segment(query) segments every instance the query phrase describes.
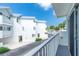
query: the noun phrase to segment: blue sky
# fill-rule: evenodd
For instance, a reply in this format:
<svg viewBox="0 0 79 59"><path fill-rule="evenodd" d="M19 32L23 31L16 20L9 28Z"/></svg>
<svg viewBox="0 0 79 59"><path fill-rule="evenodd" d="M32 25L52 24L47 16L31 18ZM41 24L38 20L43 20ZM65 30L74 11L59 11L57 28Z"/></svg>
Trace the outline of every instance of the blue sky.
<svg viewBox="0 0 79 59"><path fill-rule="evenodd" d="M0 6L5 6L10 7L13 13L19 13L26 16L33 16L37 18L39 20L43 20L47 21L47 24L48 26L53 25L57 25L63 21L64 21L64 18L58 18L55 16L55 12L51 4L47 4L39 3L38 4L32 3L3 3L1 4L0 2Z"/></svg>

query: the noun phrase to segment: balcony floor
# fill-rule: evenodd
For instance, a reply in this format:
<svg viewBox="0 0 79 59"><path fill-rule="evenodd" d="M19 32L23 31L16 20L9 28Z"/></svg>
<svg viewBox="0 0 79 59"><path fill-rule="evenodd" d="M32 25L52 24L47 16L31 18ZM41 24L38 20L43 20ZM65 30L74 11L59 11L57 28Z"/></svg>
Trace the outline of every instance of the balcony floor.
<svg viewBox="0 0 79 59"><path fill-rule="evenodd" d="M56 56L71 56L70 52L67 46L63 46L59 45L57 51Z"/></svg>

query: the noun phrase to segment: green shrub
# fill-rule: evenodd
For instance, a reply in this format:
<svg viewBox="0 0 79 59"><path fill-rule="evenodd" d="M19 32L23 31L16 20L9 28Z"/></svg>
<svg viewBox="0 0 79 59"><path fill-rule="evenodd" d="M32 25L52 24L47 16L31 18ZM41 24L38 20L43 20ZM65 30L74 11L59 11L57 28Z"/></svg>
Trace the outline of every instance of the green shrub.
<svg viewBox="0 0 79 59"><path fill-rule="evenodd" d="M41 38L36 38L36 41L41 41L43 39Z"/></svg>
<svg viewBox="0 0 79 59"><path fill-rule="evenodd" d="M55 30L58 31L59 29L59 27L55 27Z"/></svg>
<svg viewBox="0 0 79 59"><path fill-rule="evenodd" d="M2 54L9 51L10 49L6 47L0 47L0 54Z"/></svg>

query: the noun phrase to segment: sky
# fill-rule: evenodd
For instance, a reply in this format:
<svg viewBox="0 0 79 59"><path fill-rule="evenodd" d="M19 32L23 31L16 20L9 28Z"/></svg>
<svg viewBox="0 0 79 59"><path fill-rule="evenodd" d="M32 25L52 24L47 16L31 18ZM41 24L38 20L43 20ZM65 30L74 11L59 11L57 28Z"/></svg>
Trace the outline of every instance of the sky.
<svg viewBox="0 0 79 59"><path fill-rule="evenodd" d="M18 13L23 15L24 16L33 16L37 18L39 20L45 20L46 21L48 26L53 26L51 25L57 26L57 25L65 20L64 18L57 18L55 12L54 8L53 7L50 3L0 3L0 6L3 6L10 7L13 13Z"/></svg>

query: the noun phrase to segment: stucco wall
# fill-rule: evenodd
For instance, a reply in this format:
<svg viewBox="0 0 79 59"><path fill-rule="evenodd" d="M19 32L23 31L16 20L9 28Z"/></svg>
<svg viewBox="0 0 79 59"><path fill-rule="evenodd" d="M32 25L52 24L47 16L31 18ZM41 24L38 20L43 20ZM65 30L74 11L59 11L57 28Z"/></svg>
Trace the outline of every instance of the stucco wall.
<svg viewBox="0 0 79 59"><path fill-rule="evenodd" d="M33 20L27 20L29 19L24 20L26 19L21 19L22 30L23 34L22 33L23 37L23 38L25 42L28 41L34 42L35 40L35 36L36 38L35 33L35 29L34 31L35 24ZM35 34L34 35L34 36L31 35Z"/></svg>
<svg viewBox="0 0 79 59"><path fill-rule="evenodd" d="M62 30L64 31L60 31L60 42L59 40L60 44L61 45L68 46L68 37L67 30Z"/></svg>
<svg viewBox="0 0 79 59"><path fill-rule="evenodd" d="M49 38L48 37L48 35L44 33L48 32L46 31L47 25L44 23L39 23L39 21L36 25L36 30L37 34L40 33L40 37L43 39Z"/></svg>

